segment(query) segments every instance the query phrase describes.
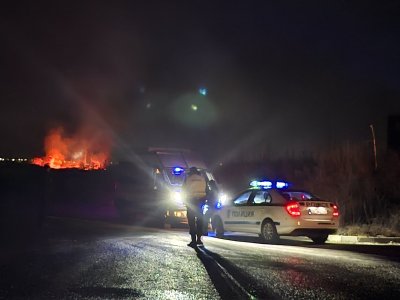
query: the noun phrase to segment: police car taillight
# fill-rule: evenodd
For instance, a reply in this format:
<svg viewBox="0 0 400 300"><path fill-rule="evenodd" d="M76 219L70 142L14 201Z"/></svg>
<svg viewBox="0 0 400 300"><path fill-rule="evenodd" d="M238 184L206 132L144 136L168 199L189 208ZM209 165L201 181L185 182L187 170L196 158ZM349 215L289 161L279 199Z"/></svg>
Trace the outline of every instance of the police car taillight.
<svg viewBox="0 0 400 300"><path fill-rule="evenodd" d="M338 217L339 216L339 212L338 207L337 205L331 204L331 205L333 209L333 214L331 214L335 217Z"/></svg>
<svg viewBox="0 0 400 300"><path fill-rule="evenodd" d="M287 212L291 215L291 216L296 217L301 215L300 208L299 204L296 202L288 202L285 207Z"/></svg>

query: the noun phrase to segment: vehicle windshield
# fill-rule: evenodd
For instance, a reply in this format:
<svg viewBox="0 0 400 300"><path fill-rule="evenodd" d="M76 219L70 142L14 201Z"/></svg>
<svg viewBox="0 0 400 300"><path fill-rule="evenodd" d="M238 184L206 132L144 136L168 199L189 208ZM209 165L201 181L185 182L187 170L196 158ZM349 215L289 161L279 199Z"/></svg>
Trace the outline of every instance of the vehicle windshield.
<svg viewBox="0 0 400 300"><path fill-rule="evenodd" d="M284 190L286 191L280 191L280 193L286 200L291 201L293 200L298 201L304 200L311 201L316 201L321 200L320 198L314 195L309 192L305 191L290 191Z"/></svg>
<svg viewBox="0 0 400 300"><path fill-rule="evenodd" d="M165 170L166 177L167 177L169 182L168 183L175 186L179 186L183 185L184 180L185 178L184 174L178 175L174 175L172 172L172 168Z"/></svg>

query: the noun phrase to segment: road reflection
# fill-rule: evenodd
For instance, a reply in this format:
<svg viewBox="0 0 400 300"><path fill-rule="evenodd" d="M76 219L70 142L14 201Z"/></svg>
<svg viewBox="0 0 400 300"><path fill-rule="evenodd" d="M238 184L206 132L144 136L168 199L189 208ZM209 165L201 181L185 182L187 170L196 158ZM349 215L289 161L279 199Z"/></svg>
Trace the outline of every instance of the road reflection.
<svg viewBox="0 0 400 300"><path fill-rule="evenodd" d="M321 245L315 245L312 241L305 237L283 237L274 245L291 246L302 247L316 249L327 249L345 251L379 256L392 261L400 262L400 245L396 244L372 244L360 243L356 244L340 243L328 243ZM226 233L223 239L232 241L259 244L265 244L257 235L230 233ZM215 234L209 232L209 236L215 238Z"/></svg>

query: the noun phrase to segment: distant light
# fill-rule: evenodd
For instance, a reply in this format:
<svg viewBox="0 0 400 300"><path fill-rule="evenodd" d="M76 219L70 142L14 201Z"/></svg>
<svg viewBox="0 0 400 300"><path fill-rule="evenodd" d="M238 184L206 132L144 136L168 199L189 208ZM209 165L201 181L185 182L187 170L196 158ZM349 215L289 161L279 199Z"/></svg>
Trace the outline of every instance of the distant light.
<svg viewBox="0 0 400 300"><path fill-rule="evenodd" d="M193 105L192 103L191 108L193 111L197 111L198 110L198 106L194 104Z"/></svg>
<svg viewBox="0 0 400 300"><path fill-rule="evenodd" d="M152 106L152 104L150 102L146 104L146 109L150 109Z"/></svg>
<svg viewBox="0 0 400 300"><path fill-rule="evenodd" d="M199 90L199 94L204 95L202 96L206 96L208 92L206 88L199 88L198 92Z"/></svg>

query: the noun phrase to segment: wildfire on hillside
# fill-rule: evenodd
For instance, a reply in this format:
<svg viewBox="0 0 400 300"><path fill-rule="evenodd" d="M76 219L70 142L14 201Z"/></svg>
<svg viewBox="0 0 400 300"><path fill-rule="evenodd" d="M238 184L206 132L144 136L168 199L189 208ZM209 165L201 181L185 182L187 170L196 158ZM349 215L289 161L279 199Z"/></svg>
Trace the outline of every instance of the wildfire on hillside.
<svg viewBox="0 0 400 300"><path fill-rule="evenodd" d="M45 139L45 156L33 158L31 163L41 166L48 166L54 169L63 169L74 168L88 170L92 170L105 169L109 158L109 143L102 141L98 136L85 134L80 134L70 137L66 137L62 128L57 128L52 130L51 130Z"/></svg>

